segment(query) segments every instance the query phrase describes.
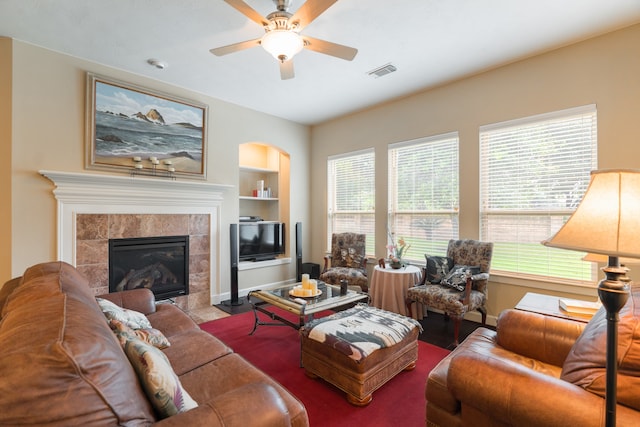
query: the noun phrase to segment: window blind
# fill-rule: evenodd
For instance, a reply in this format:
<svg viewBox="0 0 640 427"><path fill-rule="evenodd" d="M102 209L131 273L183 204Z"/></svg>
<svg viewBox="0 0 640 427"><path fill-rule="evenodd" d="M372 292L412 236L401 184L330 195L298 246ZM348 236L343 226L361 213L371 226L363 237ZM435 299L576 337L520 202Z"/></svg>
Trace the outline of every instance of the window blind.
<svg viewBox="0 0 640 427"><path fill-rule="evenodd" d="M373 149L369 149L337 156L331 156L328 160L328 231L327 249L331 248L331 237L332 233L353 232L366 234L366 242L367 254L375 254L375 154Z"/></svg>
<svg viewBox="0 0 640 427"><path fill-rule="evenodd" d="M424 254L445 256L449 239L458 238L459 184L458 134L456 132L393 144L389 145L388 192L389 199L388 222L389 243L397 243L398 238L403 238L410 247L403 258L414 261L424 262Z"/></svg>
<svg viewBox="0 0 640 427"><path fill-rule="evenodd" d="M545 247L540 242L553 236L575 210L587 188L590 178L590 171L597 167L597 114L595 104L508 122L480 127L480 164L481 239L494 242L494 250L492 260L492 272L500 271L508 274L585 281L594 281L595 269L592 264L581 260L585 253Z"/></svg>

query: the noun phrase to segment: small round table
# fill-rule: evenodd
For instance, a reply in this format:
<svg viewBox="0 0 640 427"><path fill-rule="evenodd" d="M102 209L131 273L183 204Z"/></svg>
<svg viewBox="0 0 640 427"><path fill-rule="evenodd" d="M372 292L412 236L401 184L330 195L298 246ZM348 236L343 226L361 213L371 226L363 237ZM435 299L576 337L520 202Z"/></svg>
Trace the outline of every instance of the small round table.
<svg viewBox="0 0 640 427"><path fill-rule="evenodd" d="M374 268L370 282L370 286L369 293L372 299L371 304L375 307L407 316L411 315L407 311L406 302L407 290L412 287L420 283L422 274L420 268L411 265L398 269L394 269L389 266L385 268L378 266ZM423 318L423 314L421 305L412 308L413 317L419 320Z"/></svg>

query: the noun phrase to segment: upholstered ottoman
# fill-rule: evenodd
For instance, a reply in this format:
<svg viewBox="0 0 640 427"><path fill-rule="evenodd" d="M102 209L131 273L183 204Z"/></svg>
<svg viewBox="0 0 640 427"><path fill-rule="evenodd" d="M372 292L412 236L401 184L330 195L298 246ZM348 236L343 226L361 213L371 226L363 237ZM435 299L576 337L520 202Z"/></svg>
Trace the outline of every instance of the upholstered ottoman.
<svg viewBox="0 0 640 427"><path fill-rule="evenodd" d="M308 377L315 378L319 377L346 392L348 401L355 406L366 406L372 399L372 393L403 370L412 370L415 366L418 355L417 337L421 330L420 324L413 319L394 313L361 304L357 306L330 316L314 320L306 324L301 330L301 362Z"/></svg>

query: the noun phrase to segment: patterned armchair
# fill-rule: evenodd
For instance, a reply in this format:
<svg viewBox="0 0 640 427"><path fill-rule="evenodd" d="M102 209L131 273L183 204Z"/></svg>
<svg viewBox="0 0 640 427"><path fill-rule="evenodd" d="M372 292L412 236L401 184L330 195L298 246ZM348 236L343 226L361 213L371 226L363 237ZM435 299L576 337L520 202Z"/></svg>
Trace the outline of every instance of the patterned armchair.
<svg viewBox="0 0 640 427"><path fill-rule="evenodd" d="M368 281L366 273L366 260L365 256L366 238L366 234L348 233L332 234L331 255L324 258L324 267L319 279L329 284L340 285L340 280L347 280L350 288L364 292L368 292Z"/></svg>
<svg viewBox="0 0 640 427"><path fill-rule="evenodd" d="M476 310L482 314L482 324L486 325L486 304L488 296L487 285L489 277L493 247L493 243L482 242L474 240L450 240L448 246L446 257L428 257L424 276L425 280L421 285L409 289L407 293L407 308L411 311L411 303L415 301L444 312L446 321L450 316L454 321L454 345L458 346L460 325L465 313Z"/></svg>

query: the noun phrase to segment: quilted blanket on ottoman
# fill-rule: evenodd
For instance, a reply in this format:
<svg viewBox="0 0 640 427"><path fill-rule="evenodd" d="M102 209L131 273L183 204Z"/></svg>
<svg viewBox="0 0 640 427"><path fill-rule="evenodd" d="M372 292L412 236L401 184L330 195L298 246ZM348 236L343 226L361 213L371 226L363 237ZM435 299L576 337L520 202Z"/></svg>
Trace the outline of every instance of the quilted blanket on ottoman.
<svg viewBox="0 0 640 427"><path fill-rule="evenodd" d="M362 303L352 308L327 317L317 319L310 321L299 332L310 339L324 343L349 357L358 363L365 359L370 354L379 349L393 346L401 341L416 327L422 331L421 325L415 320L402 315L368 306Z"/></svg>

